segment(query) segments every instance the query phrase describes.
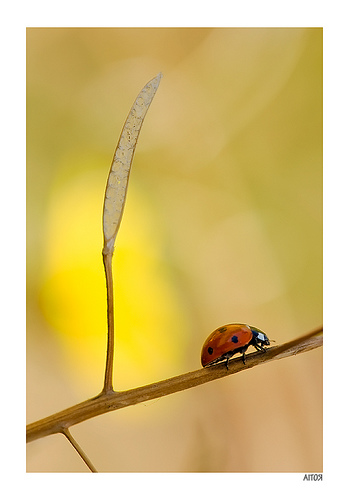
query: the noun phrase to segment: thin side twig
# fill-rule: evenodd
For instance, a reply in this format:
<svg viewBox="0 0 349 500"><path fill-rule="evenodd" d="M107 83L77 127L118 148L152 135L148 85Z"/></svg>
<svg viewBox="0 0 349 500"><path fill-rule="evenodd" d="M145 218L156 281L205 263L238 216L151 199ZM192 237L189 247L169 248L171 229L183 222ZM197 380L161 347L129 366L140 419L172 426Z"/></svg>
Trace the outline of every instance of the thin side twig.
<svg viewBox="0 0 349 500"><path fill-rule="evenodd" d="M85 463L87 466L91 471L92 472L96 473L98 472L96 468L95 468L90 460L80 446L73 437L68 429L64 429L63 431L62 429L62 434L67 438L70 443L74 448Z"/></svg>
<svg viewBox="0 0 349 500"><path fill-rule="evenodd" d="M122 408L165 396L177 392L201 385L211 381L243 371L264 363L303 353L322 346L323 339L321 327L299 338L278 346L269 348L266 352L257 352L246 356L246 365L243 364L241 358L236 358L229 362L229 370L226 369L225 362L210 367L194 371L138 388L120 392L102 393L93 398L31 424L27 425L27 442L32 441L53 434L61 432L73 425L77 424L99 415Z"/></svg>

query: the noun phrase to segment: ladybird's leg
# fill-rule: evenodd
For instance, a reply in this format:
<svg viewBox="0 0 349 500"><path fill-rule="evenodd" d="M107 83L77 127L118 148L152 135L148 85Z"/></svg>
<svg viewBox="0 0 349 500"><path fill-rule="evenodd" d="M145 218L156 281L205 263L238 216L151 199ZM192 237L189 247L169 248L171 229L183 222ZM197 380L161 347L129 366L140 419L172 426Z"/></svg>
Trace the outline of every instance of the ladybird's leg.
<svg viewBox="0 0 349 500"><path fill-rule="evenodd" d="M262 344L257 342L254 344L253 344L256 349L256 350L264 352L266 352L266 350Z"/></svg>
<svg viewBox="0 0 349 500"><path fill-rule="evenodd" d="M225 361L226 368L229 372L228 362L229 360L228 356Z"/></svg>
<svg viewBox="0 0 349 500"><path fill-rule="evenodd" d="M265 350L258 344L257 343L253 344L253 345L257 351L261 351Z"/></svg>
<svg viewBox="0 0 349 500"><path fill-rule="evenodd" d="M264 347L257 344L253 346L255 347L257 351L262 352L264 352L265 354L266 350Z"/></svg>
<svg viewBox="0 0 349 500"><path fill-rule="evenodd" d="M242 348L241 349L243 363L244 365L246 364L245 361L245 353L248 348L248 344L246 347Z"/></svg>

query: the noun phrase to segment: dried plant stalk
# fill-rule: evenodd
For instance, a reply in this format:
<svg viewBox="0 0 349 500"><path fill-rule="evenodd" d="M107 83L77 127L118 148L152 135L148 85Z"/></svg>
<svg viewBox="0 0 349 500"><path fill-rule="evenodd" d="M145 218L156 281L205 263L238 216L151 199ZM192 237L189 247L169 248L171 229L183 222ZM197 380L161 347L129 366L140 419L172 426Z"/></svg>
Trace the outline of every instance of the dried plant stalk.
<svg viewBox="0 0 349 500"><path fill-rule="evenodd" d="M102 252L106 278L107 297L108 340L103 393L113 392L112 378L113 374L114 344L114 302L112 268L112 259L116 237L121 221L124 208L131 165L140 131L146 114L158 88L162 76L160 72L156 77L151 80L142 90L137 97L130 111L123 128L114 156L108 177L103 210L103 224L104 244Z"/></svg>

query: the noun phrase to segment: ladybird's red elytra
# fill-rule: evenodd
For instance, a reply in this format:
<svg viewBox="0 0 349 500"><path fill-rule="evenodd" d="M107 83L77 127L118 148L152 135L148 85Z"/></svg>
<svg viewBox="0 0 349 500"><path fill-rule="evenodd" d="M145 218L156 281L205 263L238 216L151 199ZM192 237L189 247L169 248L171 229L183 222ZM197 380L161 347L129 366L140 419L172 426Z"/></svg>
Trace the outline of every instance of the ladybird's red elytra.
<svg viewBox="0 0 349 500"><path fill-rule="evenodd" d="M217 329L211 333L204 343L201 354L201 362L204 367L224 361L228 370L228 360L237 353L241 353L243 362L245 365L245 353L250 345L259 351L265 351L264 346L271 344L266 334L257 328L244 324L228 324Z"/></svg>

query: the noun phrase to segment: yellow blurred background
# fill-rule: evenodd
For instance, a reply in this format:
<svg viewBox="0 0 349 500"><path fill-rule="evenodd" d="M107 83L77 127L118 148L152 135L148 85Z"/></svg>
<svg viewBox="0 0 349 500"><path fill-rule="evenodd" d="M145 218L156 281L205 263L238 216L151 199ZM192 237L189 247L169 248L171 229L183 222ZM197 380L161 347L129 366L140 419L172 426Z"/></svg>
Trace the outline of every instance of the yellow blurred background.
<svg viewBox="0 0 349 500"><path fill-rule="evenodd" d="M322 324L322 29L298 28L32 28L27 30L27 419L29 423L96 395L102 389L106 347L106 295L102 256L102 210L105 185L113 153L129 109L141 88L161 70L164 76L144 123L133 162L125 211L114 253L116 328L114 388L122 391L200 368L201 345L212 330L227 323L244 322L260 328L279 344L299 336ZM155 401L104 415L73 427L71 431L100 472L320 472L322 468L322 351L318 350L279 361ZM86 472L86 467L63 436L52 436L27 445L27 471Z"/></svg>

